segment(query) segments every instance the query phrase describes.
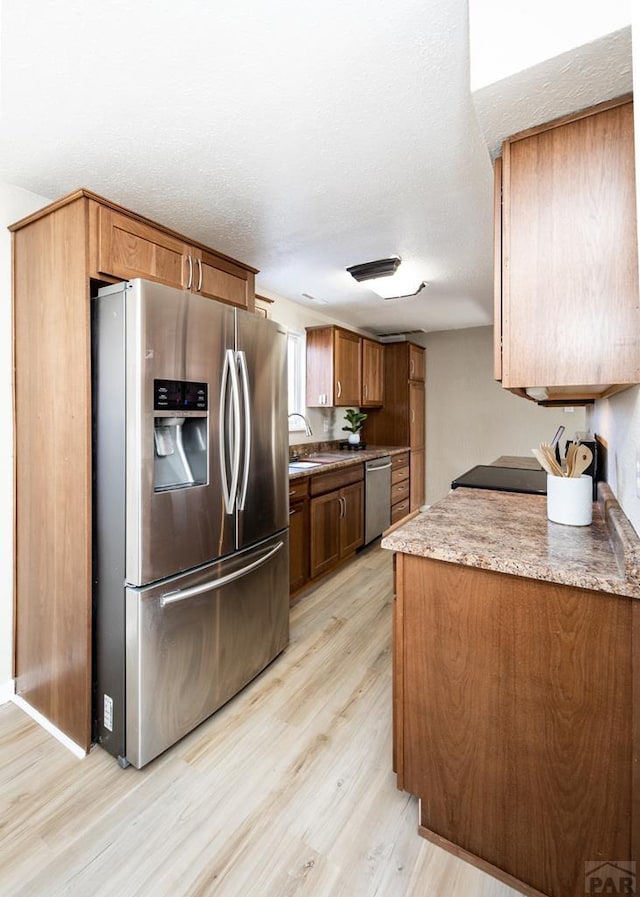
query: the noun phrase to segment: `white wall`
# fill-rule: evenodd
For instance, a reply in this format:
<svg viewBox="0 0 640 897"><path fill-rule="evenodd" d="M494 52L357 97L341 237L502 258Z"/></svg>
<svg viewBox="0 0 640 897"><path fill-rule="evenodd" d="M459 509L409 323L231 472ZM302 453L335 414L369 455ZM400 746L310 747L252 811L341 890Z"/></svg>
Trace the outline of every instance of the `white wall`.
<svg viewBox="0 0 640 897"><path fill-rule="evenodd" d="M597 401L588 416L588 422L593 431L601 435L607 443L608 480L626 515L640 535L640 497L636 471L640 460L640 387L634 387L609 399ZM638 219L638 256L640 262L640 138L640 104L634 103L636 171L636 192ZM633 49L633 69L634 83L640 83L640 4L635 2L632 21Z"/></svg>
<svg viewBox="0 0 640 897"><path fill-rule="evenodd" d="M493 380L493 327L471 329L431 333L423 340L427 353L426 412L426 500L429 505L449 492L451 479L477 464L489 464L502 454L532 457L530 450L542 441L550 441L560 423L566 427L565 439L585 429L585 410L577 407L572 414L556 408L542 408L527 400L513 395Z"/></svg>
<svg viewBox="0 0 640 897"><path fill-rule="evenodd" d="M14 593L13 572L14 568L13 543L13 415L8 413L8 398L4 412L0 417L0 469L6 474L0 493L0 584L0 704L13 694L13 597ZM0 386L5 397L12 396L12 319L11 296L11 236L6 227L47 204L49 199L16 187L0 182Z"/></svg>

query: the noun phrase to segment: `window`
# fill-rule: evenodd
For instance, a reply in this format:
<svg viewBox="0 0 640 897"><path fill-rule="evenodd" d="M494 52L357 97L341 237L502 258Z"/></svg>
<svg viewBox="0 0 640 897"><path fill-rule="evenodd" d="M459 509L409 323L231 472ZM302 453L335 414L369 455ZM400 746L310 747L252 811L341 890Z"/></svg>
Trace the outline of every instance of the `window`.
<svg viewBox="0 0 640 897"><path fill-rule="evenodd" d="M304 414L304 387L303 334L295 332L289 332L287 336L288 364L288 410L289 414L297 413ZM299 418L289 419L289 432L305 430L303 421Z"/></svg>

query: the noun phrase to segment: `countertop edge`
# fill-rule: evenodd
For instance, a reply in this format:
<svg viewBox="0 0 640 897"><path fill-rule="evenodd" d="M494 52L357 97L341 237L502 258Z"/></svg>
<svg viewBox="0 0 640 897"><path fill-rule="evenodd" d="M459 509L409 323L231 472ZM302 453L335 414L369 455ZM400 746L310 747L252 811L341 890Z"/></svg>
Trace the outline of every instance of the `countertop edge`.
<svg viewBox="0 0 640 897"><path fill-rule="evenodd" d="M509 552L500 553L500 544L497 535L495 546L490 544L480 553L471 546L444 540L438 536L438 518L434 515L435 524L420 531L419 525L412 527L412 521L383 537L380 546L388 550L510 575L626 597L640 599L640 539L624 514L608 483L599 483L598 500L593 512L600 518L600 526L609 542L611 553L611 569L606 573L586 569L587 565L575 570L567 563L567 570L534 557L515 557ZM446 533L449 513L452 523L455 519L453 510L447 511L447 499L450 494L433 506L440 515L442 531ZM417 519L428 520L430 510L426 510ZM431 527L432 541L426 535ZM620 575L611 575L616 568Z"/></svg>
<svg viewBox="0 0 640 897"><path fill-rule="evenodd" d="M336 470L353 465L389 455L392 456L404 453L410 451L410 447L388 446L376 446L363 450L355 451L348 454L342 459L326 463L321 463L316 467L292 472L290 471L288 475L290 481L323 473ZM313 455L305 456L300 460L313 461ZM332 454L338 450L332 450Z"/></svg>

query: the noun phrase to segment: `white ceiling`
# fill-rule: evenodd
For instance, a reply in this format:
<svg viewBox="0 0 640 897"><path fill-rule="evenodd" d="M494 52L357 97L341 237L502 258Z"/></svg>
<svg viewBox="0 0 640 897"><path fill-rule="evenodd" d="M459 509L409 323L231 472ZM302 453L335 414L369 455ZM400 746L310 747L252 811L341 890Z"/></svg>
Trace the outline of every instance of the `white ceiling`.
<svg viewBox="0 0 640 897"><path fill-rule="evenodd" d="M477 93L478 115L469 92L468 0L237 0L233 3L165 0L26 0L2 4L0 178L53 199L82 185L260 269L257 289L305 303L303 292L327 303L313 307L359 327L375 330L437 330L485 325L492 321L492 172L488 146L502 138L515 108L519 129L539 122L540 103L528 105L527 84L520 83L515 100L509 79ZM345 267L395 254L429 286L415 299L384 301L354 282ZM573 108L582 108L584 72L564 67L553 102L542 105L547 119L570 95ZM616 82L590 92L588 104L628 90Z"/></svg>

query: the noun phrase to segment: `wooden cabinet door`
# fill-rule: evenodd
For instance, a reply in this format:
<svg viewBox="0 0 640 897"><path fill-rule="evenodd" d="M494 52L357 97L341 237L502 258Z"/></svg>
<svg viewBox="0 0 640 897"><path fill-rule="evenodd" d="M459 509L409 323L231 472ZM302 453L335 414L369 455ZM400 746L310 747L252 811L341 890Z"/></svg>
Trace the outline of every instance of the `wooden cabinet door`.
<svg viewBox="0 0 640 897"><path fill-rule="evenodd" d="M180 288L185 288L188 281L187 248L184 243L175 237L107 207L101 205L98 210L98 230L97 273L125 280L138 277L163 283Z"/></svg>
<svg viewBox="0 0 640 897"><path fill-rule="evenodd" d="M335 327L334 336L334 364L335 390L334 405L339 406L349 406L358 407L361 399L361 365L360 361L361 347L361 339L357 334Z"/></svg>
<svg viewBox="0 0 640 897"><path fill-rule="evenodd" d="M410 511L418 510L425 503L425 449L417 450L412 449L410 455Z"/></svg>
<svg viewBox="0 0 640 897"><path fill-rule="evenodd" d="M373 340L362 338L362 390L361 407L379 406L383 405L384 375L384 345Z"/></svg>
<svg viewBox="0 0 640 897"><path fill-rule="evenodd" d="M412 448L420 448L424 446L425 442L425 388L424 384L416 381L409 381L409 443Z"/></svg>
<svg viewBox="0 0 640 897"><path fill-rule="evenodd" d="M192 289L203 296L247 309L253 310L255 302L254 285L254 277L252 273L223 259L199 249L192 250L194 268Z"/></svg>
<svg viewBox="0 0 640 897"><path fill-rule="evenodd" d="M410 343L409 346L409 376L410 380L425 381L425 351L423 348Z"/></svg>
<svg viewBox="0 0 640 897"><path fill-rule="evenodd" d="M503 144L502 325L503 344L502 381L507 388L548 387L572 387L590 393L586 387L640 382L640 309L638 289L634 163L633 104L628 102L518 135Z"/></svg>
<svg viewBox="0 0 640 897"><path fill-rule="evenodd" d="M314 327L306 329L306 398L305 402L308 407L333 406L333 327Z"/></svg>
<svg viewBox="0 0 640 897"><path fill-rule="evenodd" d="M330 569L337 564L340 559L340 492L336 491L312 499L310 503L310 574L313 578Z"/></svg>
<svg viewBox="0 0 640 897"><path fill-rule="evenodd" d="M290 579L289 590L291 595L303 587L309 578L309 500L294 503L289 510L289 565Z"/></svg>
<svg viewBox="0 0 640 897"><path fill-rule="evenodd" d="M340 519L340 551L341 557L351 554L364 543L364 482L360 481L341 490L342 510L342 515Z"/></svg>

